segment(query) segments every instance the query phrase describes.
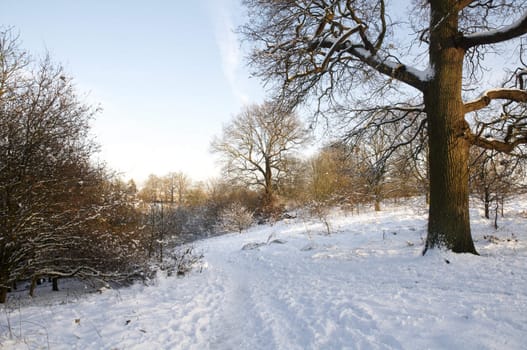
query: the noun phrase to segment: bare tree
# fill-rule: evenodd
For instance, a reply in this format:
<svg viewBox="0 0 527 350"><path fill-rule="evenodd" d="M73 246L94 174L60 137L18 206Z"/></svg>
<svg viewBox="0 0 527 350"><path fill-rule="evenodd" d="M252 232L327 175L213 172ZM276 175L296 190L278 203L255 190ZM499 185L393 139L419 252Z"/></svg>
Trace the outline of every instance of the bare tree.
<svg viewBox="0 0 527 350"><path fill-rule="evenodd" d="M357 155L360 159L359 164L361 164L358 168L358 174L364 184L368 195L372 197L375 211L381 211L381 203L384 199L386 195L386 184L390 167L389 158L383 157L384 151L386 149L390 134L374 133L370 137L369 141L356 146L357 150Z"/></svg>
<svg viewBox="0 0 527 350"><path fill-rule="evenodd" d="M351 184L347 183L348 177L343 176L344 167L342 161L343 156L339 153L340 148L325 147L307 162L306 181L306 189L304 189L305 195L308 196L308 200L320 203L332 205L339 204L344 198L340 197L349 190Z"/></svg>
<svg viewBox="0 0 527 350"><path fill-rule="evenodd" d="M171 172L163 177L163 187L165 194L166 201L172 204L183 205L186 193L187 193L191 185L191 181L188 176L181 172Z"/></svg>
<svg viewBox="0 0 527 350"><path fill-rule="evenodd" d="M191 211L187 204L191 204L186 195L190 192L192 183L189 177L181 172L171 172L164 176L158 176L154 174L149 175L138 195L142 202L142 208L144 215L144 220L148 228L149 235L148 239L148 254L150 257L157 256L159 261L163 261L166 248L185 241L184 235L188 233L186 229L190 220ZM195 235L201 232L194 232Z"/></svg>
<svg viewBox="0 0 527 350"><path fill-rule="evenodd" d="M525 185L523 179L525 174L524 163L525 159L493 151L473 149L471 153L471 174L470 181L472 193L477 199L483 203L485 218L490 219L491 206L493 205L494 213L494 225L497 230L498 213L503 213L503 208L506 198L513 194L522 193Z"/></svg>
<svg viewBox="0 0 527 350"><path fill-rule="evenodd" d="M264 192L264 205L272 203L275 189L279 183L288 173L288 156L307 141L307 133L297 115L293 113L285 113L269 102L261 105L253 105L246 108L228 125L224 127L222 136L214 139L211 144L212 151L221 154L223 158L225 174L230 178L238 180L250 186L260 186Z"/></svg>
<svg viewBox="0 0 527 350"><path fill-rule="evenodd" d="M405 26L409 21L398 21L396 8L386 6L386 1L318 0L304 1L244 0L250 16L249 22L242 30L247 38L255 42L252 58L258 74L276 85L280 98L293 107L314 97L320 111L323 102L327 102L328 111L341 111L347 108L351 113L353 126L365 128L379 128L388 123L397 123L405 127L415 125L426 126L429 150L430 199L428 233L425 249L442 246L455 252L477 253L471 236L469 214L469 149L471 145L510 153L516 146L527 142L525 127L526 114L516 113L527 99L527 92L523 89L524 69L507 84L485 91L479 91L480 97L464 102L463 86L482 81L488 68L482 58L484 54L496 49L495 44L511 41L527 33L526 3L522 1L444 0L414 1L409 10L410 26ZM489 120L478 119L472 115L496 100L509 101L506 111ZM388 113L363 113L375 110L392 110L394 105L400 111L413 110L393 117ZM411 99L419 102L413 105L395 103ZM410 42L400 43L404 37L413 37Z"/></svg>
<svg viewBox="0 0 527 350"><path fill-rule="evenodd" d="M163 189L163 182L162 178L154 174L150 174L145 182L142 187L137 196L145 203L152 203L155 201L159 201L164 198Z"/></svg>

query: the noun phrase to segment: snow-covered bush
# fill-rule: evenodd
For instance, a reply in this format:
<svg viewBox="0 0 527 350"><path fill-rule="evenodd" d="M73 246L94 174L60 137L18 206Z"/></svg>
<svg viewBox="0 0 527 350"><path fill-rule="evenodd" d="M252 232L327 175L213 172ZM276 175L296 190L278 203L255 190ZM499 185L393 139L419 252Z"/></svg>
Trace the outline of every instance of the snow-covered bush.
<svg viewBox="0 0 527 350"><path fill-rule="evenodd" d="M19 48L17 35L10 30L0 29L0 219L0 303L6 303L8 290L18 281L50 277L54 278L71 277L119 280L128 280L140 274L144 256L142 252L142 232L134 204L129 198L124 184L120 184L102 164L96 164L93 160L98 147L90 133L90 122L99 109L84 103L75 90L75 85L63 67L53 63L49 57L36 61L27 52Z"/></svg>
<svg viewBox="0 0 527 350"><path fill-rule="evenodd" d="M327 234L330 235L331 233L331 227L329 217L332 207L326 202L322 202L312 201L306 204L306 208L308 215L319 220L323 223Z"/></svg>
<svg viewBox="0 0 527 350"><path fill-rule="evenodd" d="M163 270L167 272L167 276L171 276L175 274L178 276L182 276L201 265L204 256L203 253L196 253L193 246L182 246L181 248L175 249L163 263L160 267Z"/></svg>
<svg viewBox="0 0 527 350"><path fill-rule="evenodd" d="M219 228L223 231L227 232L232 231L236 231L240 233L248 228L253 224L254 220L253 213L244 206L238 202L234 202L222 210L220 217Z"/></svg>

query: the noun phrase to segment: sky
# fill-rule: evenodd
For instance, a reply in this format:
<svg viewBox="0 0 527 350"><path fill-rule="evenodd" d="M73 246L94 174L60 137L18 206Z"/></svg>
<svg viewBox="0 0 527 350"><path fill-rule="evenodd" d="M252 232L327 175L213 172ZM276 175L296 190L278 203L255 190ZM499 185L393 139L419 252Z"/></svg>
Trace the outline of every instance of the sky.
<svg viewBox="0 0 527 350"><path fill-rule="evenodd" d="M181 171L195 180L205 180L219 175L218 165L210 151L210 140L221 133L223 126L239 113L245 104L262 102L265 97L264 89L256 78L251 78L246 63L246 54L234 29L244 22L243 10L238 0L206 0L184 1L162 0L143 1L135 0L0 0L0 26L14 28L20 35L20 46L38 58L49 52L54 62L61 63L73 78L78 90L88 104L102 107L92 124L92 132L102 149L98 157L112 169L121 173L124 179L132 178L140 183L150 174L164 175L172 171Z"/></svg>

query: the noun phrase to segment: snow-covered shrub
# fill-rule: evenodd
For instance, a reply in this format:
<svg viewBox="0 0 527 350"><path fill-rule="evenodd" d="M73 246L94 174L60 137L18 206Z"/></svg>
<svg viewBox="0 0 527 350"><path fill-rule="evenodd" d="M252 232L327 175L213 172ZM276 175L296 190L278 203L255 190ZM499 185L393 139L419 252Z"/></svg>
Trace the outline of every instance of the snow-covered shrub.
<svg viewBox="0 0 527 350"><path fill-rule="evenodd" d="M234 202L222 210L220 217L219 228L223 231L227 232L232 231L236 231L240 233L248 228L253 224L254 220L253 213L244 206L238 202Z"/></svg>
<svg viewBox="0 0 527 350"><path fill-rule="evenodd" d="M323 223L327 234L330 235L331 233L331 227L329 219L330 212L332 207L325 202L311 201L312 202L306 203L306 207L307 211L310 216L319 220Z"/></svg>
<svg viewBox="0 0 527 350"><path fill-rule="evenodd" d="M166 271L167 276L171 276L175 274L178 276L182 276L186 274L195 268L201 265L204 255L201 253L196 253L193 246L182 246L181 248L175 249L163 263L161 267L162 270Z"/></svg>

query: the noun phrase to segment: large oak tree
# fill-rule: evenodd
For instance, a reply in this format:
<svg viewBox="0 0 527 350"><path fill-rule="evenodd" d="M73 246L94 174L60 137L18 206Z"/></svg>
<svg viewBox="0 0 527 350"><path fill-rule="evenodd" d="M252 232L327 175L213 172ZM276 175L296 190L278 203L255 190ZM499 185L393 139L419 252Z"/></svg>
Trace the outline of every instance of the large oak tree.
<svg viewBox="0 0 527 350"><path fill-rule="evenodd" d="M313 100L318 101L319 111L322 101L336 112L349 108L351 127L379 128L388 123L397 123L421 131L427 129L430 176L430 200L428 234L425 248L444 247L455 252L477 253L471 236L469 216L469 149L472 145L509 153L517 146L527 142L525 113L516 113L527 100L527 93L523 88L523 70L505 85L498 83L497 88L479 92L479 97L467 101L463 88L470 86L477 88L491 67L486 67L483 58L497 43L508 42L520 56L523 50L519 38L527 32L527 4L523 1L459 0L440 0L414 1L403 21L396 20L402 5L392 6L385 0L360 1L354 0L244 0L251 19L242 30L247 38L255 43L252 58L258 74L276 85L282 100L293 106ZM478 117L477 111L490 105L495 99L509 102L493 117L482 119ZM420 101L411 107L404 103L412 96ZM354 111L341 101L354 103L361 107ZM376 110L392 110L397 107L397 113L370 113Z"/></svg>

